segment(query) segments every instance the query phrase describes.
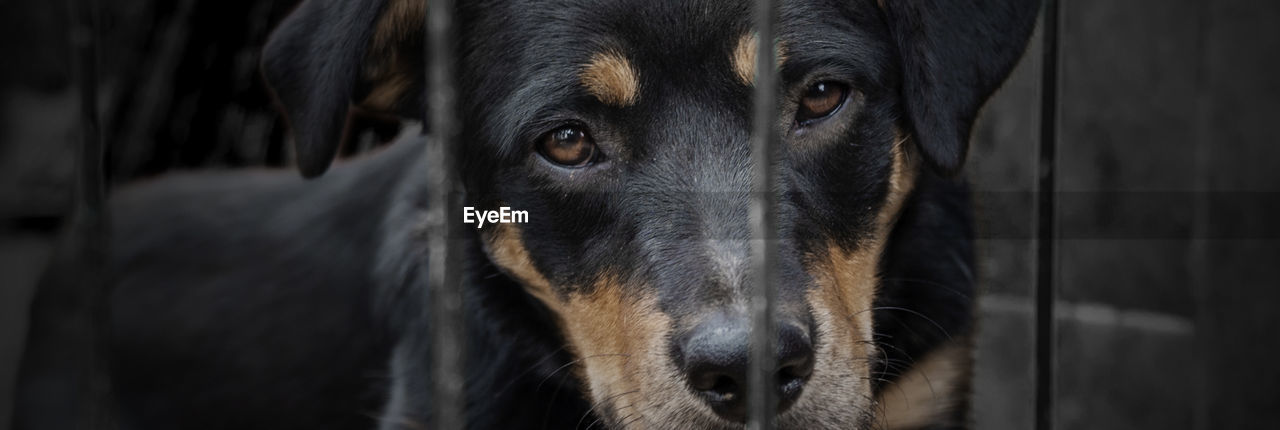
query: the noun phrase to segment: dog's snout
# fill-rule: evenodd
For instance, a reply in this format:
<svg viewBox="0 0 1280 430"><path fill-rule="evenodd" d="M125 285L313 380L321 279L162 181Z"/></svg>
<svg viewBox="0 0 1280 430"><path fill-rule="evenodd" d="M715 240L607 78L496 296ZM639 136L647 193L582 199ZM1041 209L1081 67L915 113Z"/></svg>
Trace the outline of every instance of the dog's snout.
<svg viewBox="0 0 1280 430"><path fill-rule="evenodd" d="M683 370L692 389L703 398L715 413L724 419L735 422L745 422L747 375L749 371L750 341L751 324L749 318L716 316L695 326L681 346ZM777 325L776 351L776 392L779 412L783 412L793 404L800 394L813 369L814 357L813 345L808 331L802 325L780 320Z"/></svg>

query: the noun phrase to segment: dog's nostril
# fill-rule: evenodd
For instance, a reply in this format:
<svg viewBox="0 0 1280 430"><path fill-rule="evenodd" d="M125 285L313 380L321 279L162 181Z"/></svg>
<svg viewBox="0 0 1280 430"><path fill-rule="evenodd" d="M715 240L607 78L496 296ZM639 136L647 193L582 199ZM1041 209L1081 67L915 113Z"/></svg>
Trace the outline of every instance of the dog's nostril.
<svg viewBox="0 0 1280 430"><path fill-rule="evenodd" d="M806 331L796 325L783 325L779 327L778 350L778 369L777 374L779 412L784 411L790 407L800 395L804 385L813 372L814 361L814 353L811 341Z"/></svg>
<svg viewBox="0 0 1280 430"><path fill-rule="evenodd" d="M716 414L728 421L743 422L746 414L745 395L747 377L750 333L749 323L745 318L737 319L720 317L706 321L696 327L681 347L682 364L690 387L702 397ZM807 331L794 324L778 324L776 386L779 413L784 411L792 405L799 396L805 383L813 372L813 352Z"/></svg>
<svg viewBox="0 0 1280 430"><path fill-rule="evenodd" d="M730 376L716 372L704 372L694 371L689 374L689 381L691 386L698 391L712 391L720 393L724 393L733 391L737 389L737 382Z"/></svg>
<svg viewBox="0 0 1280 430"><path fill-rule="evenodd" d="M740 389L739 384L731 378L726 376L721 376L715 379L715 383L707 389L701 391L706 391L720 401L733 401L738 394Z"/></svg>

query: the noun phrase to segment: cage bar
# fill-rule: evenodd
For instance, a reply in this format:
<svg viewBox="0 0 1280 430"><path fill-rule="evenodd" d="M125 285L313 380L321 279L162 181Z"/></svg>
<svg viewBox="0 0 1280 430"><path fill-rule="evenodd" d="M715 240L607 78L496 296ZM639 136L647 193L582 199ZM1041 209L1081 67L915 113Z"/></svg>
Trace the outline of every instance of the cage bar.
<svg viewBox="0 0 1280 430"><path fill-rule="evenodd" d="M431 369L432 429L461 429L465 427L465 404L463 366L464 343L459 258L460 244L454 232L451 216L457 213L459 192L454 165L453 151L456 147L457 133L455 113L456 91L453 22L455 5L453 0L431 0L427 3L425 24L427 66L428 144L427 152L428 200L427 220L429 235L427 308L430 312L431 352Z"/></svg>
<svg viewBox="0 0 1280 430"><path fill-rule="evenodd" d="M110 359L107 354L109 334L109 287L104 281L108 236L106 232L108 217L105 201L106 183L105 157L106 146L102 131L98 97L100 42L99 38L100 6L98 0L84 0L68 2L72 22L70 40L74 61L74 76L79 89L81 138L76 169L75 205L69 227L77 237L72 244L81 278L73 282L76 294L83 294L87 315L73 320L89 324L75 335L88 344L74 348L85 353L83 374L89 377L83 399L85 408L78 424L97 430L116 429L110 374Z"/></svg>
<svg viewBox="0 0 1280 430"><path fill-rule="evenodd" d="M1053 428L1055 329L1054 305L1056 297L1055 278L1056 220L1055 220L1057 110L1058 82L1058 40L1059 0L1046 0L1042 27L1044 44L1042 61L1040 142L1038 170L1037 199L1035 304L1035 429L1040 430L1049 430Z"/></svg>
<svg viewBox="0 0 1280 430"><path fill-rule="evenodd" d="M755 275L751 287L751 314L752 322L750 368L747 387L748 429L761 430L774 428L776 407L775 390L775 343L774 298L776 294L776 263L777 247L775 198L773 192L776 180L775 159L778 136L774 125L776 121L777 77L775 50L777 7L776 0L756 0L754 12L757 41L756 65L751 143L751 153L754 178L750 211L752 238L752 261Z"/></svg>

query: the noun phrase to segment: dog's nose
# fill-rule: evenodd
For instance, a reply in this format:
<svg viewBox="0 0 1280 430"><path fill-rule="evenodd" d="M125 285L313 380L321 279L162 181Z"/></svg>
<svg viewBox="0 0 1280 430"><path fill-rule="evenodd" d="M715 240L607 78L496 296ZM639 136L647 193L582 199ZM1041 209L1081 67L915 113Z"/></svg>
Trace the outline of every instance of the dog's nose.
<svg viewBox="0 0 1280 430"><path fill-rule="evenodd" d="M698 324L690 333L681 348L683 369L691 386L721 418L734 422L744 422L746 414L746 396L749 361L750 322L746 317L738 318L717 316ZM799 396L813 369L814 352L808 331L798 324L785 321L777 321L776 387L779 414L789 408Z"/></svg>

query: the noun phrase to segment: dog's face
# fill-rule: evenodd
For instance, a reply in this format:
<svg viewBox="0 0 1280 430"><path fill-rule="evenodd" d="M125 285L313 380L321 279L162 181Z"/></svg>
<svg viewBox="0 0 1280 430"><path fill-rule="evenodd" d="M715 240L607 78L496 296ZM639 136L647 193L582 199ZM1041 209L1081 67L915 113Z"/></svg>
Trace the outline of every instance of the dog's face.
<svg viewBox="0 0 1280 430"><path fill-rule="evenodd" d="M743 421L751 276L748 208L752 184L749 133L757 38L752 31L749 2L602 2L585 7L579 0L541 7L492 24L475 55L464 60L465 94L484 94L466 107L471 124L464 171L474 207L528 210L530 222L482 228L489 257L555 313L579 362L580 377L599 413L615 426L711 428ZM873 3L796 4L785 9L778 46L782 82L778 126L782 133L779 221L779 397L783 427L816 428L822 423L854 423L870 420L869 358L875 357L870 316L880 249L915 173L912 151L897 126L896 68L885 64L893 52L887 27Z"/></svg>
<svg viewBox="0 0 1280 430"><path fill-rule="evenodd" d="M750 2L713 0L676 2L561 0L460 5L460 116L463 132L458 164L467 192L467 205L490 210L505 206L529 213L528 224L487 224L479 232L489 259L553 314L576 361L577 374L598 415L613 428L736 428L744 421L749 324L748 290L753 275L748 212L752 182L749 135L756 48L762 42L752 34ZM962 161L968 128L977 109L1020 53L1029 23L1010 6L900 5L869 0L787 2L782 8L779 39L774 42L780 76L777 128L780 133L777 241L779 253L777 383L781 428L859 428L876 421L870 370L877 357L872 316L880 254L920 168L954 171ZM977 48L964 45L988 35L1021 39L988 64L962 58ZM422 12L413 1L391 1L381 16L368 15L375 36L400 27L384 14L408 9L406 23ZM380 58L364 72L395 70L405 63ZM976 25L980 30L946 30L937 26ZM393 86L374 84L367 100ZM375 42L366 56L388 51ZM992 24L1015 15L1018 25ZM316 172L301 150L304 171Z"/></svg>

